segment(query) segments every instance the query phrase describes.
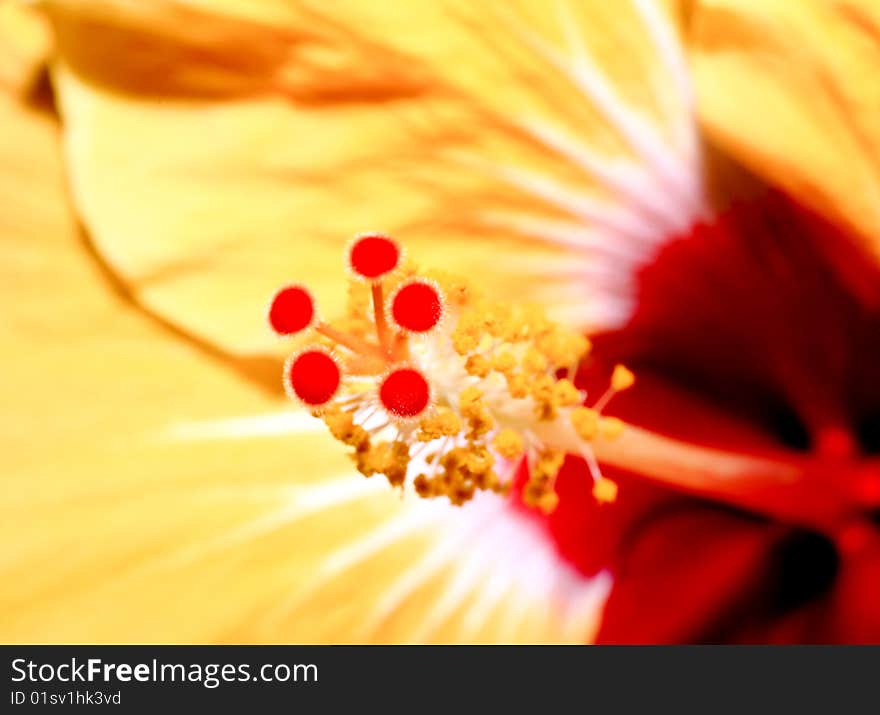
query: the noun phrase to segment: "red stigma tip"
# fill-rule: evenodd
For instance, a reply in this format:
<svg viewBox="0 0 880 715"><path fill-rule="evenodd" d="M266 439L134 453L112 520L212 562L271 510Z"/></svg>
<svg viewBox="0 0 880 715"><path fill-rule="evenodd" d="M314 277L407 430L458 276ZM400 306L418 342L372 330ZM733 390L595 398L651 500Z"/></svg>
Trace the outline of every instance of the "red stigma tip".
<svg viewBox="0 0 880 715"><path fill-rule="evenodd" d="M379 389L380 400L385 409L393 415L402 418L413 418L419 416L428 406L430 402L430 387L424 376L417 370L413 368L398 368L388 374L382 382Z"/></svg>
<svg viewBox="0 0 880 715"><path fill-rule="evenodd" d="M416 280L405 284L394 295L391 307L391 317L397 326L407 331L420 333L430 331L440 322L443 312L443 303L439 290L429 282Z"/></svg>
<svg viewBox="0 0 880 715"><path fill-rule="evenodd" d="M273 330L280 335L291 335L302 331L311 325L315 316L314 302L310 293L305 288L295 285L282 288L274 297L269 310L268 320Z"/></svg>
<svg viewBox="0 0 880 715"><path fill-rule="evenodd" d="M335 395L341 383L341 371L335 359L322 349L312 348L304 351L294 356L289 360L285 375L286 388L288 392L307 405L315 407L323 405L330 401Z"/></svg>
<svg viewBox="0 0 880 715"><path fill-rule="evenodd" d="M375 234L358 237L349 250L349 260L352 271L360 277L372 280L379 278L395 269L398 265L401 255L401 251L397 243L389 237Z"/></svg>

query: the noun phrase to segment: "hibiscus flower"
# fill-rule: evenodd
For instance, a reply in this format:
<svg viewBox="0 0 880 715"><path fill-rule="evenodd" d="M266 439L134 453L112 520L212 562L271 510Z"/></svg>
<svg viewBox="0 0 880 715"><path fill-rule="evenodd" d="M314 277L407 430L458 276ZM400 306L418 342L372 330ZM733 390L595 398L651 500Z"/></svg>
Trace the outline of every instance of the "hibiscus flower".
<svg viewBox="0 0 880 715"><path fill-rule="evenodd" d="M9 110L41 160L24 178L50 189L30 192L19 171L7 204L44 198L12 226L19 279L5 286L15 319L5 338L15 387L8 404L9 509L3 631L9 640L288 641L529 641L880 640L877 434L880 399L877 377L880 106L873 70L880 55L880 15L867 3L718 0L704 3L341 3L331 10L297 2L45 1L58 46L52 70L72 202L87 234L80 244L63 203L52 118ZM607 408L630 425L620 440L595 447L602 469L620 486L615 504L597 504L585 462L570 455L555 482L558 503L548 516L488 493L458 509L441 500L399 500L385 485L353 474L342 451L305 414L286 407L279 379L284 352L260 320L269 291L291 280L309 280L323 311L339 313L346 297L338 276L341 246L354 234L377 227L400 236L419 262L463 274L500 301L530 296L544 302L558 320L591 336L595 345L576 382L598 395L618 362L634 367L638 382Z"/></svg>

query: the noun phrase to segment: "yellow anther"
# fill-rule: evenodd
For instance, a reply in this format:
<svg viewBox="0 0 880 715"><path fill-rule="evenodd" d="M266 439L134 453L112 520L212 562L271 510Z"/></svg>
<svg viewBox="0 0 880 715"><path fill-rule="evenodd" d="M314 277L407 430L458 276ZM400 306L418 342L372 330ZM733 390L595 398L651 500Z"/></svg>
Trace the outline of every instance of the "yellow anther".
<svg viewBox="0 0 880 715"><path fill-rule="evenodd" d="M542 373L547 369L548 365L547 357L540 352L535 347L530 347L525 353L523 357L522 366L525 371L531 373Z"/></svg>
<svg viewBox="0 0 880 715"><path fill-rule="evenodd" d="M545 514L551 514L557 507L559 502L559 498L555 491L547 491L538 498L536 506Z"/></svg>
<svg viewBox="0 0 880 715"><path fill-rule="evenodd" d="M435 491L432 483L425 474L418 474L413 481L413 485L416 492L420 497L427 498L435 495Z"/></svg>
<svg viewBox="0 0 880 715"><path fill-rule="evenodd" d="M469 386L462 391L459 396L459 410L464 417L467 418L481 408L482 393L476 386Z"/></svg>
<svg viewBox="0 0 880 715"><path fill-rule="evenodd" d="M352 455L356 463L357 468L363 475L368 477L381 472L386 464L385 457L387 449L387 443L378 443L380 444L371 445L365 450L357 452Z"/></svg>
<svg viewBox="0 0 880 715"><path fill-rule="evenodd" d="M548 357L558 352L558 337L555 331L551 329L546 332L543 332L537 336L534 343L538 350Z"/></svg>
<svg viewBox="0 0 880 715"><path fill-rule="evenodd" d="M516 358L512 351L508 349L502 349L492 358L492 368L497 371L504 374L512 371L516 366Z"/></svg>
<svg viewBox="0 0 880 715"><path fill-rule="evenodd" d="M475 354L468 357L468 358L465 364L465 369L470 375L482 378L486 377L492 369L489 360L482 355Z"/></svg>
<svg viewBox="0 0 880 715"><path fill-rule="evenodd" d="M479 489L496 491L500 483L498 476L493 469L491 469L484 472L474 475L474 483Z"/></svg>
<svg viewBox="0 0 880 715"><path fill-rule="evenodd" d="M614 369L611 380L611 386L614 391L623 391L633 386L635 382L635 377L633 373L623 365L617 364Z"/></svg>
<svg viewBox="0 0 880 715"><path fill-rule="evenodd" d="M441 465L447 470L455 470L462 464L467 455L467 450L462 447L456 447L445 454L441 459Z"/></svg>
<svg viewBox="0 0 880 715"><path fill-rule="evenodd" d="M471 484L461 484L456 486L448 492L448 496L452 504L459 506L469 501L473 498L475 491L475 486Z"/></svg>
<svg viewBox="0 0 880 715"><path fill-rule="evenodd" d="M536 341L536 346L548 359L552 363L558 366L567 366L578 363L589 351L591 342L584 336L574 333L567 333L560 331L550 331L540 336Z"/></svg>
<svg viewBox="0 0 880 715"><path fill-rule="evenodd" d="M507 459L515 459L522 455L524 448L524 442L522 436L517 432L510 428L504 428L498 432L493 441L493 446L500 455Z"/></svg>
<svg viewBox="0 0 880 715"><path fill-rule="evenodd" d="M370 435L362 426L355 426L348 438L342 441L346 444L353 447L357 450L362 450L368 448L370 441Z"/></svg>
<svg viewBox="0 0 880 715"><path fill-rule="evenodd" d="M447 407L437 409L437 426L442 436L453 436L459 433L462 428L461 419L454 411Z"/></svg>
<svg viewBox="0 0 880 715"><path fill-rule="evenodd" d="M417 438L421 441L430 441L442 437L449 436L453 436L459 433L462 428L462 422L458 415L451 409L447 407L438 407L434 413L423 419L420 423L420 428Z"/></svg>
<svg viewBox="0 0 880 715"><path fill-rule="evenodd" d="M468 419L470 430L466 436L470 439L477 439L491 431L494 427L494 421L488 411L483 407L477 407L470 415Z"/></svg>
<svg viewBox="0 0 880 715"><path fill-rule="evenodd" d="M494 492L501 495L506 496L510 493L512 485L512 481L501 482L500 480L496 480L490 487L492 490Z"/></svg>
<svg viewBox="0 0 880 715"><path fill-rule="evenodd" d="M385 475L389 483L393 486L402 486L405 482L409 460L398 459L391 464L384 472Z"/></svg>
<svg viewBox="0 0 880 715"><path fill-rule="evenodd" d="M592 343L586 336L579 334L575 334L571 336L567 349L571 351L570 358L572 363L578 362L588 355L592 348Z"/></svg>
<svg viewBox="0 0 880 715"><path fill-rule="evenodd" d="M484 447L473 446L465 458L464 467L473 475L479 475L484 474L490 471L494 463L493 455Z"/></svg>
<svg viewBox="0 0 880 715"><path fill-rule="evenodd" d="M508 373L505 375L509 394L514 398L519 399L523 398L528 395L529 387L529 383L525 376L520 373Z"/></svg>
<svg viewBox="0 0 880 715"><path fill-rule="evenodd" d="M598 433L599 421L599 415L595 410L585 407L576 407L572 412L570 418L572 424L579 437L586 441L590 441L594 439Z"/></svg>
<svg viewBox="0 0 880 715"><path fill-rule="evenodd" d="M596 501L603 504L612 503L616 500L618 491L618 485L613 481L605 477L601 477L593 483L592 494Z"/></svg>
<svg viewBox="0 0 880 715"><path fill-rule="evenodd" d="M524 503L528 506L533 507L537 507L541 499L547 491L546 486L543 484L530 480L523 489L522 496Z"/></svg>
<svg viewBox="0 0 880 715"><path fill-rule="evenodd" d="M577 405L582 402L582 396L580 392L570 380L566 379L562 379L557 381L553 387L553 400L555 405L561 407L568 407Z"/></svg>
<svg viewBox="0 0 880 715"><path fill-rule="evenodd" d="M624 429L624 423L620 419L613 417L606 417L601 420L599 425L600 431L603 437L608 440L613 440L618 438L622 433Z"/></svg>
<svg viewBox="0 0 880 715"><path fill-rule="evenodd" d="M453 347L458 354L465 355L476 349L479 343L479 334L471 329L463 328L460 325L453 333L451 338Z"/></svg>
<svg viewBox="0 0 880 715"><path fill-rule="evenodd" d="M556 382L553 378L548 375L543 375L535 379L531 384L531 394L535 401L535 415L540 420L546 420L553 419L556 414L556 410L553 397L554 395L554 386Z"/></svg>
<svg viewBox="0 0 880 715"><path fill-rule="evenodd" d="M369 444L370 437L368 432L361 426L354 424L354 418L352 413L341 411L331 411L321 416L327 425L333 437L342 442L357 449L362 449Z"/></svg>
<svg viewBox="0 0 880 715"><path fill-rule="evenodd" d="M553 396L553 391L556 381L550 375L542 375L531 382L531 393L534 398L539 401L548 403L552 402Z"/></svg>
<svg viewBox="0 0 880 715"><path fill-rule="evenodd" d="M482 324L489 333L495 337L499 337L505 324L509 321L510 315L510 309L504 303L495 303L487 306L487 310L481 311Z"/></svg>
<svg viewBox="0 0 880 715"><path fill-rule="evenodd" d="M524 339L527 332L527 327L525 323L522 319L515 316L509 316L508 318L500 328L498 337L505 342L516 342Z"/></svg>
<svg viewBox="0 0 880 715"><path fill-rule="evenodd" d="M565 459L565 453L554 450L547 450L542 452L532 467L530 474L531 480L540 483L545 483L550 482L555 479Z"/></svg>
<svg viewBox="0 0 880 715"><path fill-rule="evenodd" d="M340 441L344 441L354 428L354 418L352 412L336 411L329 411L323 415L323 420L328 427L333 437Z"/></svg>
<svg viewBox="0 0 880 715"><path fill-rule="evenodd" d="M409 447L405 442L401 441L383 442L372 446L364 452L360 452L355 455L358 469L367 477L378 473L384 474L390 483L395 486L402 485L405 479L409 461Z"/></svg>

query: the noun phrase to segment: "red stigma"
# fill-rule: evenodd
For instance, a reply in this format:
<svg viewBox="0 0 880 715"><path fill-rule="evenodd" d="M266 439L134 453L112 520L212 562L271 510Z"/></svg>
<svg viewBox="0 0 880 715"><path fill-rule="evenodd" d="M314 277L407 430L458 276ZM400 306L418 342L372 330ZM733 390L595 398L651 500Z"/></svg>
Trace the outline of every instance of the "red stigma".
<svg viewBox="0 0 880 715"><path fill-rule="evenodd" d="M298 354L290 360L285 374L287 391L307 405L312 406L319 406L327 403L334 397L340 385L341 379L341 371L335 359L321 349L309 349Z"/></svg>
<svg viewBox="0 0 880 715"><path fill-rule="evenodd" d="M271 304L268 317L270 325L275 332L281 335L291 335L302 331L310 326L315 316L314 302L309 292L304 287L293 285L281 289L274 297Z"/></svg>
<svg viewBox="0 0 880 715"><path fill-rule="evenodd" d="M430 283L423 281L412 281L401 287L394 296L391 308L391 316L395 323L402 329L413 332L427 332L434 328L440 321L443 311L442 299L438 290Z"/></svg>
<svg viewBox="0 0 880 715"><path fill-rule="evenodd" d="M380 401L386 410L397 417L406 418L418 417L428 406L430 401L430 387L424 376L417 370L413 368L399 368L388 374L383 381L379 389Z"/></svg>
<svg viewBox="0 0 880 715"><path fill-rule="evenodd" d="M349 252L349 260L351 268L358 276L368 279L377 279L395 269L399 263L401 252L399 247L395 241L385 236L379 235L366 235L355 240Z"/></svg>

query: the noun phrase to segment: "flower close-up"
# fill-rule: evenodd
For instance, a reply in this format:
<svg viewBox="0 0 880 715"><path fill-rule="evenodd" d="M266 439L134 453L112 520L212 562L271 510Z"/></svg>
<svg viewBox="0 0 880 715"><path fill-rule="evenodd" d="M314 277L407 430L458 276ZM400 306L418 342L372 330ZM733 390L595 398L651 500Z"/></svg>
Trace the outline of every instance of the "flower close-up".
<svg viewBox="0 0 880 715"><path fill-rule="evenodd" d="M39 0L0 4L0 229L3 257L3 548L0 635L12 643L880 643L880 7L870 0L379 1L239 0Z"/></svg>

